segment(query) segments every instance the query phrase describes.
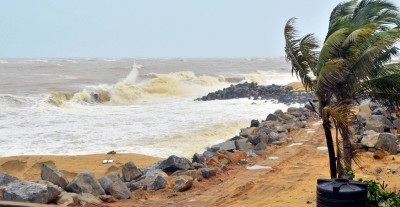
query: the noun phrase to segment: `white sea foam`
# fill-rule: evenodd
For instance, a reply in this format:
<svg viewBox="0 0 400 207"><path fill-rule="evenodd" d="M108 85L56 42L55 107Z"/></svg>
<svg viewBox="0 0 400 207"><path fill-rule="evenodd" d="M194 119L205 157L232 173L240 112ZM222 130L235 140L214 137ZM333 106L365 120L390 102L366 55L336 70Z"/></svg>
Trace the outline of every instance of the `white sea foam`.
<svg viewBox="0 0 400 207"><path fill-rule="evenodd" d="M218 73L198 75L192 71L171 71L163 73L152 71L146 67L151 76L141 76L144 72L133 67L124 79L124 75L102 82L104 78L115 76L115 69L102 72L96 69L85 70L78 67L88 67L93 64L100 64L94 59L87 60L59 60L66 66L55 68L46 68L45 61L30 63L39 69L32 70L24 62L15 64L23 70L14 71L12 66L4 74L20 73L14 81L10 81L0 89L7 91L17 91L21 89L28 91L36 91L46 84L50 90L43 94L14 95L0 94L0 141L3 145L0 149L0 156L49 154L58 155L68 155L102 153L114 150L120 153L139 153L164 157L174 154L189 157L195 152L202 152L204 148L237 135L240 128L247 127L252 119L264 119L266 115L278 109L286 110L289 106L268 101L243 99L221 100L204 102L192 100L198 97L230 85L224 77L239 73L235 70ZM68 92L50 92L62 82L64 85L73 84L78 90L60 90ZM166 64L175 60L165 59L159 61ZM102 64L118 64L120 60L113 62L102 62ZM4 76L0 83L13 77ZM93 84L93 78L98 78L97 84ZM12 84L22 82L19 88ZM53 74L43 77L36 74ZM185 64L190 64L192 60L188 60ZM208 67L215 67L214 63Z"/></svg>

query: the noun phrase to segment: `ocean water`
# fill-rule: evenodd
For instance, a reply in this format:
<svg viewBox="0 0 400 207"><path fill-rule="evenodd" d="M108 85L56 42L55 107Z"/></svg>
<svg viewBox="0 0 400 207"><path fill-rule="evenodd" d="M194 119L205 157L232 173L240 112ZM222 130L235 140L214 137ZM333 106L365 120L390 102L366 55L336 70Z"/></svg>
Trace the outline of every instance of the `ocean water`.
<svg viewBox="0 0 400 207"><path fill-rule="evenodd" d="M176 58L170 59L133 59L129 58L115 59L89 58L85 59L0 59L0 156L27 155L76 155L102 153L114 150L118 153L138 153L155 156L166 157L172 154L189 157L195 152L201 152L207 147L237 135L240 128L248 127L251 119L264 119L269 113L279 109L285 109L289 106L271 101L240 99L200 102L193 99L235 83L246 81L262 84L285 84L298 80L291 75L290 67L283 58L234 58L212 59L203 58L193 59Z"/></svg>

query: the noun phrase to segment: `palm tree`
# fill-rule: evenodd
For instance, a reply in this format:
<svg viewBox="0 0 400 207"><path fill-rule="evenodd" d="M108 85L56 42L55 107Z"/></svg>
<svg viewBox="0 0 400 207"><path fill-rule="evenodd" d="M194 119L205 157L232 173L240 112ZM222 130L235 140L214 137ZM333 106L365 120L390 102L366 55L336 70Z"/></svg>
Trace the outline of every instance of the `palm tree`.
<svg viewBox="0 0 400 207"><path fill-rule="evenodd" d="M318 51L319 46L314 34L309 34L300 38L295 28L295 18L290 18L285 27L284 34L286 42L285 51L287 60L291 62L292 70L300 79L307 91L314 91L319 102L319 113L322 119L329 155L331 178L337 178L337 168L340 176L344 174L343 166L351 168L352 151L351 146L351 134L349 121L352 115L350 108L361 100L368 99L392 108L400 106L400 63L390 63L391 57L398 54L399 50L395 45L400 39L400 17L398 9L395 5L385 0L353 0L341 3L334 8L330 16L328 32L321 49ZM332 122L341 135L341 146L337 141L336 154L331 131Z"/></svg>

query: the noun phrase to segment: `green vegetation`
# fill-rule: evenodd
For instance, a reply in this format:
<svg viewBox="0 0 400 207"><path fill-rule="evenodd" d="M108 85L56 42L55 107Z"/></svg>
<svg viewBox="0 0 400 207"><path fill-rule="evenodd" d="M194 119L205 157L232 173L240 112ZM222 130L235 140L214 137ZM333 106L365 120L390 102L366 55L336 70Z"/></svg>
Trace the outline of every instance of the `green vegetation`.
<svg viewBox="0 0 400 207"><path fill-rule="evenodd" d="M352 150L350 140L352 135L350 129L351 107L357 105L361 100L368 99L392 108L400 106L400 63L390 63L392 56L398 54L399 50L395 45L400 39L400 17L398 9L394 4L384 0L353 0L336 5L330 16L328 32L321 48L312 33L300 38L295 28L295 18L290 19L286 24L284 32L286 43L285 49L287 60L291 62L292 70L300 79L307 90L315 92L319 105L318 112L322 119L326 138L329 155L331 177L335 178L345 174L344 166L351 169ZM331 131L332 123L336 128L342 137L335 149Z"/></svg>
<svg viewBox="0 0 400 207"><path fill-rule="evenodd" d="M357 181L362 182L366 182L368 191L367 196L369 206L374 207L396 207L400 206L400 198L397 194L393 192L389 192L387 189L388 185L383 182L384 183L379 183L373 180L366 180L360 179ZM346 173L353 179L354 179L355 175L353 171L349 168L345 168Z"/></svg>

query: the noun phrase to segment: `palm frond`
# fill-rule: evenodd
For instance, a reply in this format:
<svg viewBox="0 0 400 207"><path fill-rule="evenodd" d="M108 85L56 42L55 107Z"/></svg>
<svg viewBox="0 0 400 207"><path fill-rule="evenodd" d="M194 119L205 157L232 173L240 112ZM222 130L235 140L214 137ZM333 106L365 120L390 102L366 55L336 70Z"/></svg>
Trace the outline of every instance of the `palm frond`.
<svg viewBox="0 0 400 207"><path fill-rule="evenodd" d="M315 37L312 35L308 35L301 39L298 39L297 31L294 26L296 18L292 18L288 20L288 21L285 27L284 33L286 44L285 49L286 57L287 61L290 61L292 66L292 73L295 73L298 78L300 78L306 90L313 90L315 81L311 78L310 74L312 71L311 67L314 67L316 59L317 54L313 51L317 46Z"/></svg>
<svg viewBox="0 0 400 207"><path fill-rule="evenodd" d="M369 80L360 83L361 87L364 88L364 94L365 98L369 98L374 101L381 103L386 106L392 108L400 106L400 73L394 73L389 75L379 77ZM391 65L389 70L400 70L399 65Z"/></svg>
<svg viewBox="0 0 400 207"><path fill-rule="evenodd" d="M326 39L322 48L320 54L317 66L317 75L319 75L321 69L325 64L328 60L338 58L342 56L342 50L341 46L348 36L349 30L348 28L343 28L341 29L336 31L332 34Z"/></svg>
<svg viewBox="0 0 400 207"><path fill-rule="evenodd" d="M321 98L326 99L330 98L332 95L336 90L338 85L342 83L347 75L348 74L346 62L344 59L339 58L337 59L331 59L322 67L318 76L317 83L316 92L317 96Z"/></svg>

